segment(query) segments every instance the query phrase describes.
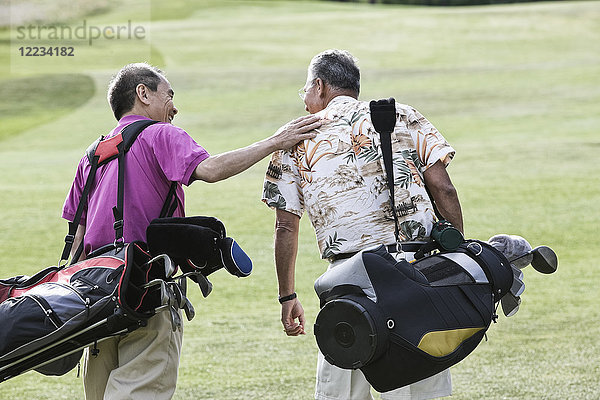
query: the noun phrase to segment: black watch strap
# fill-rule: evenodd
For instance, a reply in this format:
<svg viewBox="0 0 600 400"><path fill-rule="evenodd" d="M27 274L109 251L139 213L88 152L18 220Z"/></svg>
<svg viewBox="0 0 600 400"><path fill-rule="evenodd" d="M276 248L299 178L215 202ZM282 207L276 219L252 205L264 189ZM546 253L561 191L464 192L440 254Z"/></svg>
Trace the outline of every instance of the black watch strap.
<svg viewBox="0 0 600 400"><path fill-rule="evenodd" d="M278 298L280 304L282 304L287 301L292 300L296 298L297 298L297 294L295 292L291 294L286 296L280 297L279 296L279 300Z"/></svg>

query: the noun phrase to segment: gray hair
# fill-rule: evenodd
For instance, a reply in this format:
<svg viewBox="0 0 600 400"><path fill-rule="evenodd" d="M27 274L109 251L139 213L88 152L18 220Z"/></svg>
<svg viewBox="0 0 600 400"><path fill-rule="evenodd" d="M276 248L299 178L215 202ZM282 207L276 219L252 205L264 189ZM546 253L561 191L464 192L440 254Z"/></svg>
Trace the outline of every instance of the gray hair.
<svg viewBox="0 0 600 400"><path fill-rule="evenodd" d="M135 102L136 92L136 88L139 84L143 84L152 91L156 91L159 84L164 79L164 75L161 70L146 63L133 63L125 66L113 77L109 84L107 98L116 119L120 120L122 116L133 108Z"/></svg>
<svg viewBox="0 0 600 400"><path fill-rule="evenodd" d="M309 74L311 74L313 79L319 78L329 85L337 89L352 91L358 96L360 89L360 71L357 64L358 60L346 50L330 49L322 52L313 58L309 66Z"/></svg>

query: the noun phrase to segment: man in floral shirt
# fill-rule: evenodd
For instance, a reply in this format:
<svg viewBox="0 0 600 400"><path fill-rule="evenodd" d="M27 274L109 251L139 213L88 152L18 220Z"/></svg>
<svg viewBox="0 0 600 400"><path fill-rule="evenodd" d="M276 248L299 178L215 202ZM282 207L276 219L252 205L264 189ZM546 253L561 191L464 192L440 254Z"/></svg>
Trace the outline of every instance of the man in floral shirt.
<svg viewBox="0 0 600 400"><path fill-rule="evenodd" d="M323 123L315 138L301 142L294 148L273 153L264 185L263 201L276 211L275 256L283 323L286 333L292 337L304 333L305 318L303 309L294 288L296 258L300 218L306 210L314 228L322 258L330 261L330 269L347 256L370 246L395 243L394 226L379 137L371 124L369 104L357 100L360 87L360 73L354 57L346 51L329 50L316 55L309 64L307 81L301 93L307 112L321 116ZM436 219L428 189L440 213L458 229L463 231L462 214L457 194L446 171L455 151L431 123L410 106L396 104L397 119L392 141L396 209L403 241L426 240ZM319 354L315 399L371 400L370 387L360 370L344 370L331 365ZM382 394L383 399L426 399L451 395L450 373L446 371L412 385Z"/></svg>

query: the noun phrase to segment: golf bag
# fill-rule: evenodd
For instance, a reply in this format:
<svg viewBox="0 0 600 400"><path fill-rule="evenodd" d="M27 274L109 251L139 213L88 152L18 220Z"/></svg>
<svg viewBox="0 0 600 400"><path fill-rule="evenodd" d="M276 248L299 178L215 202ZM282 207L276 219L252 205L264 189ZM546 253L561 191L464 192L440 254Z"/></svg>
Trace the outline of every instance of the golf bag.
<svg viewBox="0 0 600 400"><path fill-rule="evenodd" d="M526 240L518 236L496 235L487 242L463 239L462 233L442 218L432 200L432 206L439 220L432 227L430 241L419 244L419 248L411 250L416 261L406 261L409 244L403 244L407 253L398 252L399 261L389 253L386 246L362 250L320 276L315 283L315 290L322 304L313 327L318 346L328 362L341 368L361 370L370 384L381 393L408 385L434 375L459 362L474 350L484 336L492 321L496 321L496 307L500 302L506 316L514 315L519 308L521 295L524 289L522 269L530 263L539 272L547 274L555 272L558 266L558 259L553 250L546 246L532 248ZM381 147L395 228L396 243L400 245L399 221L395 210L393 164L391 137L397 117L394 98L370 102L371 120L381 139Z"/></svg>
<svg viewBox="0 0 600 400"><path fill-rule="evenodd" d="M2 325L0 332L0 380L5 380L33 368L46 375L62 375L77 365L84 347L103 338L128 332L145 325L147 320L155 314L160 303L159 293L147 284L155 279L166 280L164 258L152 260L144 242L133 242L119 249L111 247L81 262L63 267L50 267L31 277L20 276L0 281L0 318Z"/></svg>
<svg viewBox="0 0 600 400"><path fill-rule="evenodd" d="M142 120L130 124L117 135L107 140L99 139L87 151L91 167L73 222L69 222L69 230L59 265L47 268L32 276L18 276L0 281L0 382L32 369L47 375L63 375L78 364L83 348L93 345L92 352L98 351L94 344L107 338L127 333L146 325L148 320L158 312L170 311L173 331L181 325L180 309L184 310L189 321L196 313L186 296L186 277L198 283L205 298L213 288L206 276L222 268L239 277L249 276L253 263L235 241L227 236L222 222L212 217L171 218L178 202L175 193L177 185L173 183L163 206L160 218L153 220L146 230L146 242L123 243L123 198L125 154L143 129L156 121ZM115 220L115 242L99 249L88 255L84 261L76 262L84 248L82 243L68 263L76 231L98 166L118 158L119 174L117 204L113 209ZM180 266L183 274L176 276Z"/></svg>
<svg viewBox="0 0 600 400"><path fill-rule="evenodd" d="M397 261L384 246L359 252L343 263L327 271L315 282L315 290L321 301L321 309L316 319L314 330L319 348L329 363L345 369L360 369L373 387L381 393L408 385L438 373L462 360L474 350L495 318L495 305L510 289L513 283L513 270L505 256L488 243L468 240L453 251L443 251L420 259L412 263L405 260Z"/></svg>

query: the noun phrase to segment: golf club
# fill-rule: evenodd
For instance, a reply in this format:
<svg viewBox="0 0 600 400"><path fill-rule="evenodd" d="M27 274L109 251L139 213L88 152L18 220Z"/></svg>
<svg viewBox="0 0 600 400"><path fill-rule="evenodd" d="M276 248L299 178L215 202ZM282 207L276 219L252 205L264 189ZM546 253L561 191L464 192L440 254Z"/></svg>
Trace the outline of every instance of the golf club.
<svg viewBox="0 0 600 400"><path fill-rule="evenodd" d="M546 246L540 246L533 250L533 259L531 264L538 272L546 274L550 274L556 272L558 265L558 259L556 253L550 248Z"/></svg>
<svg viewBox="0 0 600 400"><path fill-rule="evenodd" d="M156 262L162 259L164 263L165 269L165 274L166 278L169 278L173 276L177 269L176 265L173 263L169 256L165 254L161 254L151 259L148 263L149 264Z"/></svg>
<svg viewBox="0 0 600 400"><path fill-rule="evenodd" d="M177 328L182 326L182 322L181 317L177 309L172 306L169 309L171 316L172 330L174 333L177 329Z"/></svg>
<svg viewBox="0 0 600 400"><path fill-rule="evenodd" d="M516 273L515 268L513 268L513 283L510 289L510 293L514 295L515 296L519 296L523 293L525 289L525 285L523 281L523 275L522 271L518 270L519 272L520 273Z"/></svg>
<svg viewBox="0 0 600 400"><path fill-rule="evenodd" d="M505 296L502 297L501 302L502 309L506 317L510 317L516 314L518 310L521 303L520 297L512 295L509 291Z"/></svg>
<svg viewBox="0 0 600 400"><path fill-rule="evenodd" d="M168 282L168 286L169 286L173 293L175 298L175 302L174 306L175 306L180 309L184 308L186 298L178 283L176 282Z"/></svg>
<svg viewBox="0 0 600 400"><path fill-rule="evenodd" d="M193 272L189 272L181 275L177 277L179 279L187 277L194 277L194 279L199 286L204 297L207 297L211 293L213 288L212 284L202 273L198 271Z"/></svg>
<svg viewBox="0 0 600 400"><path fill-rule="evenodd" d="M509 261L512 262L527 256L531 254L533 257L531 264L536 271L546 274L550 274L556 272L558 265L558 259L556 253L552 249L547 246L538 246L530 251Z"/></svg>
<svg viewBox="0 0 600 400"><path fill-rule="evenodd" d="M185 304L183 308L184 311L189 322L190 321L195 317L195 310L191 302L186 297L185 302Z"/></svg>

